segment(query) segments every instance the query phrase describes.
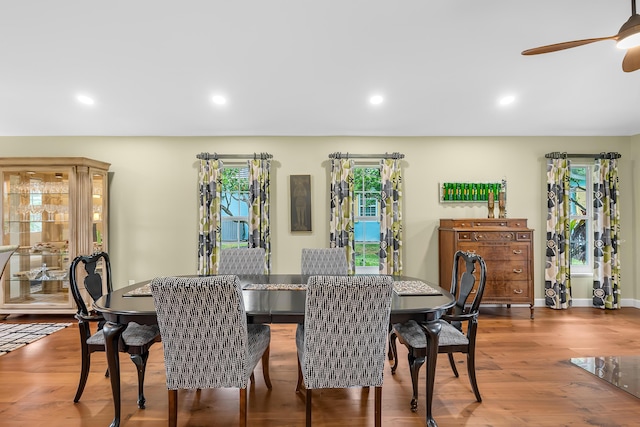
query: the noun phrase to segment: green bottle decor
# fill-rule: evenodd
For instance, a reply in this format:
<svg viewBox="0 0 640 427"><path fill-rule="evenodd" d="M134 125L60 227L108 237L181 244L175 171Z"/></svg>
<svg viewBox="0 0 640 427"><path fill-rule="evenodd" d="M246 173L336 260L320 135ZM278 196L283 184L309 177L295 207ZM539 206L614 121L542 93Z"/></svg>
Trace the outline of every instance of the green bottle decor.
<svg viewBox="0 0 640 427"><path fill-rule="evenodd" d="M442 184L441 193L441 197L442 201L451 202L488 202L490 194L493 195L494 203L498 203L500 193L506 193L506 180L501 182L477 183L464 182L446 182Z"/></svg>

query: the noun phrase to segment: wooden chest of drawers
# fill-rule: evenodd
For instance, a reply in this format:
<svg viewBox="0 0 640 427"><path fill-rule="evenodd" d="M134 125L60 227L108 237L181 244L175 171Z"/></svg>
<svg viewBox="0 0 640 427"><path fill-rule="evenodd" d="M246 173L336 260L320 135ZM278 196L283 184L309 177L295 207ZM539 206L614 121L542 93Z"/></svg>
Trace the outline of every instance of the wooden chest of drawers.
<svg viewBox="0 0 640 427"><path fill-rule="evenodd" d="M533 230L527 227L527 219L499 218L485 219L441 219L439 230L439 285L448 290L451 285L452 264L455 251L460 250L476 253L484 259L487 267L487 282L482 302L486 304L530 304L531 318L534 314L533 261Z"/></svg>

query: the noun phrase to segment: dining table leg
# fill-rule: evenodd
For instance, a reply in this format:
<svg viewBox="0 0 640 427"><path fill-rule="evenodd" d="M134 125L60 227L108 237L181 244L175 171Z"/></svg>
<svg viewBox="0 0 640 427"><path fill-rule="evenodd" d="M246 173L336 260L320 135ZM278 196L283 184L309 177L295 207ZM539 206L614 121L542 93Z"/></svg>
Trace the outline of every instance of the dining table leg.
<svg viewBox="0 0 640 427"><path fill-rule="evenodd" d="M427 427L437 427L437 423L433 417L432 410L432 405L434 389L436 368L438 352L439 335L441 328L441 323L437 320L435 321L430 321L423 325L423 329L425 330L427 343L426 372L426 394L425 398L426 402L426 423Z"/></svg>
<svg viewBox="0 0 640 427"><path fill-rule="evenodd" d="M120 382L119 355L119 343L122 332L126 329L126 325L117 324L112 322L107 322L103 328L108 366L114 406L114 418L109 427L120 427L121 409Z"/></svg>

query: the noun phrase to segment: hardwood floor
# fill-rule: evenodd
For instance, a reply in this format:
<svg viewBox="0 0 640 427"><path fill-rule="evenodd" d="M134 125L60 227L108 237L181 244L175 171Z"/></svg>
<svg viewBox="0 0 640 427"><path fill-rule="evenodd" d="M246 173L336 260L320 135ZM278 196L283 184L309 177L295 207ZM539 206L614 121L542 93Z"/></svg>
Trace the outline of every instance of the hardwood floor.
<svg viewBox="0 0 640 427"><path fill-rule="evenodd" d="M615 355L637 355L640 351L640 310L631 307L613 312L581 307L562 312L537 307L535 320L530 320L528 308L482 308L479 329L477 360L477 377L484 402L476 403L468 381L464 358L458 355L460 378L453 377L446 357L439 357L433 408L439 427L476 426L510 427L517 426L636 426L640 417L640 400L569 363L571 357ZM106 364L103 354L93 354L90 378L80 403L72 403L78 380L80 359L77 327L71 316L10 316L5 322L70 321L73 326L0 357L0 426L107 426L114 416L109 381L104 375ZM273 389L269 392L263 384L260 367L256 371L256 385L249 390L249 426L304 426L304 399L295 393L296 369L294 325L272 325L270 370ZM145 391L148 409L140 410L136 407L136 380L134 366L125 354L121 356L123 426L134 427L165 426L167 417L167 402L161 344L152 348L148 364ZM315 426L373 426L373 390L351 389L314 392L313 418ZM187 391L179 393L179 426L237 426L238 414L238 390L218 390ZM411 385L404 346L399 346L400 364L397 374L392 376L387 365L383 390L383 425L397 427L424 426L424 368L421 373L419 411L415 413L410 412Z"/></svg>

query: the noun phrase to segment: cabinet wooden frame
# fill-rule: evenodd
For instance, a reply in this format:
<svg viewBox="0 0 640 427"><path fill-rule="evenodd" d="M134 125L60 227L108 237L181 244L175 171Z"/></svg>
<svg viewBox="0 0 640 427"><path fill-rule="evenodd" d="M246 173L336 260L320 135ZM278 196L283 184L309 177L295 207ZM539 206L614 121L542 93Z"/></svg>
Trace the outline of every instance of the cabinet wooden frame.
<svg viewBox="0 0 640 427"><path fill-rule="evenodd" d="M83 157L0 157L0 178L2 182L2 202L0 206L0 216L3 220L3 244L16 244L20 247L12 256L1 279L0 316L15 313L75 313L75 305L68 291L68 277L48 277L40 280L43 295L33 298L32 289L33 281L22 276L16 277L17 272L25 273L33 269L34 263L45 263L56 267L60 274L68 270L70 261L77 255L88 255L97 250L108 250L108 170L111 164ZM29 214L18 214L15 210L19 199L21 203L31 200L33 193L44 203L50 203L53 196L59 197L57 207L65 209L62 218L59 212L53 219L44 217L35 219ZM34 182L29 176L36 177L42 186L51 184L57 177L64 178L64 189L51 190L48 186L43 189L21 188L26 194L19 194L12 187L18 183ZM38 240L48 246L52 242L65 245L52 251L38 253L34 245ZM33 223L40 223L41 231L39 235L34 236L31 229Z"/></svg>

